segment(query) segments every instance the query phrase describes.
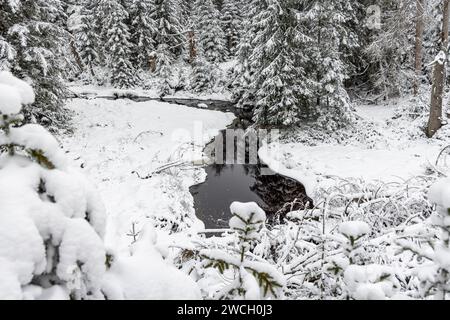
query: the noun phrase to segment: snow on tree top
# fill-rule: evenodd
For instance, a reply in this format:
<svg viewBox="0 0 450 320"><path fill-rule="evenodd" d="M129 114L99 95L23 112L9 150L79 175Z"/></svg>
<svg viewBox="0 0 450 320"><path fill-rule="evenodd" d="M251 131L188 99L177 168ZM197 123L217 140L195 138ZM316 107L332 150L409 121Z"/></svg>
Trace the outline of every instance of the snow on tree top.
<svg viewBox="0 0 450 320"><path fill-rule="evenodd" d="M230 219L229 225L233 229L239 230L240 229L244 229L246 225L243 221L247 221L252 224L263 223L266 219L266 215L264 211L254 202L245 203L237 202L233 202L230 207L230 210L234 217Z"/></svg>
<svg viewBox="0 0 450 320"><path fill-rule="evenodd" d="M0 83L0 114L9 115L18 114L21 110L22 103L21 102L21 98L19 92L13 87L9 85L3 84Z"/></svg>
<svg viewBox="0 0 450 320"><path fill-rule="evenodd" d="M11 128L10 141L15 144L24 146L28 149L35 150L41 150L52 164L57 167L66 167L66 160L57 140L44 128L35 124L28 124L18 128Z"/></svg>
<svg viewBox="0 0 450 320"><path fill-rule="evenodd" d="M370 227L367 223L359 221L348 221L340 224L339 228L339 232L348 238L351 238L356 239L369 233L370 233L371 228Z"/></svg>
<svg viewBox="0 0 450 320"><path fill-rule="evenodd" d="M2 71L0 74L0 84L7 85L13 87L17 90L21 100L21 104L29 104L34 103L35 99L35 94L33 89L28 83L13 76L10 72ZM3 99L3 92L1 92L2 97Z"/></svg>

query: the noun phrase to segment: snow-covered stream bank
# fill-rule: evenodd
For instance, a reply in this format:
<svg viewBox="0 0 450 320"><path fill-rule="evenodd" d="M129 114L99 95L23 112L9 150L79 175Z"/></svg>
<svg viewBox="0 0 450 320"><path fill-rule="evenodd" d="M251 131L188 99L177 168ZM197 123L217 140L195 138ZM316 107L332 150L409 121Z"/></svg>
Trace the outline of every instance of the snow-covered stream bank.
<svg viewBox="0 0 450 320"><path fill-rule="evenodd" d="M185 170L173 169L145 180L139 179L132 171L138 172L141 176L145 176L160 166L186 156L186 150L193 150L192 144L196 135L203 134L203 145L196 146L199 152L218 132L232 122L234 115L230 113L197 109L154 101L144 102L133 102L129 100L96 100L74 99L67 102L67 107L75 112L74 123L75 131L73 135L59 137L70 158L77 161L85 173L98 187L107 209L109 217L106 241L108 246L116 248L125 248L133 239L127 235L134 221L138 223L137 229L150 220L163 229L168 220L180 229L197 226L201 228L201 222L196 219L189 187L205 179L204 169L193 169Z"/></svg>
<svg viewBox="0 0 450 320"><path fill-rule="evenodd" d="M297 179L305 185L308 195L312 196L319 187L326 185L336 177L342 178L359 179L366 182L377 181L384 183L396 183L405 181L413 177L425 175L428 168L435 167L437 158L444 147L448 146L450 142L446 135L446 128L433 139L426 138L422 128L424 119L418 119L414 120L402 115L402 104L398 110L393 105L361 105L356 108L357 113L360 118L353 128L334 133L328 136L315 136L318 132L305 130L294 134L280 143L266 145L258 151L260 158L277 172ZM448 170L448 163L440 163L445 167L441 170ZM445 162L446 152L442 158Z"/></svg>

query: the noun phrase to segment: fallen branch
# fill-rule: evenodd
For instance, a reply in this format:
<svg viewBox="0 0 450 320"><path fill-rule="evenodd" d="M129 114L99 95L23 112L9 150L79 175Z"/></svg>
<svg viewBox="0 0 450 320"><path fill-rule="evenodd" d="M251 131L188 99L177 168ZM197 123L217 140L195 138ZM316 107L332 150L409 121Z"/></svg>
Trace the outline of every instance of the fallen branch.
<svg viewBox="0 0 450 320"><path fill-rule="evenodd" d="M443 155L446 150L450 150L450 145L447 146L441 150L436 160L435 165L437 168L440 159L442 155Z"/></svg>
<svg viewBox="0 0 450 320"><path fill-rule="evenodd" d="M138 134L133 141L135 144L139 138L145 134L160 134L158 135L163 136L163 133L159 131L149 130L148 131L144 131Z"/></svg>
<svg viewBox="0 0 450 320"><path fill-rule="evenodd" d="M136 171L132 171L131 174L135 174L139 179L146 180L150 179L155 175L159 174L167 170L175 167L190 166L190 168L202 167L203 165L204 164L199 165L195 165L196 161L189 161L177 160L159 167L146 176L142 176Z"/></svg>

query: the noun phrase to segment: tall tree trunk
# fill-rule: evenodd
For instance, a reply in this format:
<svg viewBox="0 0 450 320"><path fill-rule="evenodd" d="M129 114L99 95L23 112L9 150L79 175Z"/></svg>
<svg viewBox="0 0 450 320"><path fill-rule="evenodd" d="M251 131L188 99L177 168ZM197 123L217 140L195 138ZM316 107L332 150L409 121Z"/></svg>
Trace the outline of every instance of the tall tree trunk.
<svg viewBox="0 0 450 320"><path fill-rule="evenodd" d="M415 48L415 70L414 91L414 95L418 95L419 89L420 79L422 75L422 50L423 44L424 22L424 14L425 0L416 0L417 11L416 14L416 25Z"/></svg>
<svg viewBox="0 0 450 320"><path fill-rule="evenodd" d="M431 94L430 115L427 130L427 136L432 137L442 126L442 117L444 84L446 75L446 69L445 71L448 48L449 26L449 10L450 0L444 0L443 13L443 20L441 38L442 47L440 54L444 59L437 59L437 61L434 65L433 78L433 82Z"/></svg>
<svg viewBox="0 0 450 320"><path fill-rule="evenodd" d="M84 70L82 61L78 52L75 46L75 45L74 41L70 41L70 47L76 63L80 70L81 71L83 71Z"/></svg>
<svg viewBox="0 0 450 320"><path fill-rule="evenodd" d="M189 50L189 63L191 64L195 61L197 54L197 50L195 40L195 33L194 31L190 31L188 32Z"/></svg>

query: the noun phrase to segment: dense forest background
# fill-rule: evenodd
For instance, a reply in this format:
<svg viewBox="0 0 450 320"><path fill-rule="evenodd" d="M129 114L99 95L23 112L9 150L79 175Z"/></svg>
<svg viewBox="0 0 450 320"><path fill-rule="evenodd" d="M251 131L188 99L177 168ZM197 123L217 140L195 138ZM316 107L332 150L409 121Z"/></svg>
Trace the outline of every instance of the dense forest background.
<svg viewBox="0 0 450 320"><path fill-rule="evenodd" d="M23 0L19 1L1 0L0 5L0 69L9 69L18 77L31 79L37 91L36 107L28 111L28 117L53 127L63 127L68 117L61 110L67 81L81 80L86 83L113 86L117 88L154 87L163 96L181 89L197 93L229 90L240 106L252 109L255 122L261 125L292 125L307 121L315 121L326 129L336 129L352 121L351 98L364 99L375 102L418 91L422 84L430 84L432 67L427 66L439 51L442 10L439 0L361 0L357 1L335 0L269 0L205 0L191 1L169 0ZM420 49L417 48L417 20L422 23ZM228 61L229 68L220 67Z"/></svg>

